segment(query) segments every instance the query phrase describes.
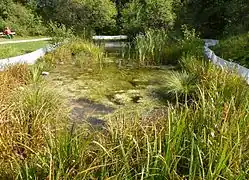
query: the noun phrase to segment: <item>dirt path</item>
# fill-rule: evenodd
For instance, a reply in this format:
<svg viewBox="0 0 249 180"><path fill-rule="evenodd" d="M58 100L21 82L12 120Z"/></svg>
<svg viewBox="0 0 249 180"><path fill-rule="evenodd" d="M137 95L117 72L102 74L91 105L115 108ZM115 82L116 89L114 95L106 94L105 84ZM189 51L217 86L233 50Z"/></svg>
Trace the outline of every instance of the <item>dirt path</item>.
<svg viewBox="0 0 249 180"><path fill-rule="evenodd" d="M38 38L36 39L19 40L15 40L7 41L0 42L0 45L7 44L12 44L21 43L30 42L45 41L53 39L51 38Z"/></svg>

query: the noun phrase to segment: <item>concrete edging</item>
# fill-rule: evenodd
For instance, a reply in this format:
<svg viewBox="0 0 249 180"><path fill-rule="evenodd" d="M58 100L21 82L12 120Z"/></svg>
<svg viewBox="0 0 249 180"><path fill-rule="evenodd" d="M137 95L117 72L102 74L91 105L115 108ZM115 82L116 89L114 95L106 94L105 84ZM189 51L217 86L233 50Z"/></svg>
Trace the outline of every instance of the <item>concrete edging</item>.
<svg viewBox="0 0 249 180"><path fill-rule="evenodd" d="M39 58L43 57L46 53L50 52L56 48L52 46L46 46L48 47L37 49L39 50L34 51L30 53L14 57L7 58L3 59L0 59L0 71L3 71L6 67L17 64L25 64L23 63L30 64L34 64Z"/></svg>
<svg viewBox="0 0 249 180"><path fill-rule="evenodd" d="M232 62L230 62L221 58L214 53L209 47L212 46L214 46L220 42L218 40L208 39L204 39L205 44L204 49L204 53L207 58L216 65L217 65L222 68L226 68L232 70L236 72L246 80L249 85L249 69L246 68L236 63Z"/></svg>

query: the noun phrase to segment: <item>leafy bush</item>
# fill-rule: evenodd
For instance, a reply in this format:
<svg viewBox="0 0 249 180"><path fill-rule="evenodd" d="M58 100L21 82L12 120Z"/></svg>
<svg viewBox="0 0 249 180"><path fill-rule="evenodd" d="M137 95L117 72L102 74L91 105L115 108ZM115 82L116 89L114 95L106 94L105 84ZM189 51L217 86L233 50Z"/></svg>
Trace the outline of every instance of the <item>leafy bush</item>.
<svg viewBox="0 0 249 180"><path fill-rule="evenodd" d="M72 28L66 28L66 26L62 24L59 24L51 22L48 25L47 33L51 38L52 36L52 44L56 44L61 43L69 39L74 38L73 31L72 33Z"/></svg>
<svg viewBox="0 0 249 180"><path fill-rule="evenodd" d="M186 25L183 25L181 29L181 31L180 36L178 32L176 36L174 32L173 34L169 33L169 45L164 49L166 56L167 60L171 63L169 64L178 65L180 59L187 54L193 56L199 57L203 57L203 52L204 50L203 45L204 47L204 42L200 39L198 34L195 30L190 28Z"/></svg>

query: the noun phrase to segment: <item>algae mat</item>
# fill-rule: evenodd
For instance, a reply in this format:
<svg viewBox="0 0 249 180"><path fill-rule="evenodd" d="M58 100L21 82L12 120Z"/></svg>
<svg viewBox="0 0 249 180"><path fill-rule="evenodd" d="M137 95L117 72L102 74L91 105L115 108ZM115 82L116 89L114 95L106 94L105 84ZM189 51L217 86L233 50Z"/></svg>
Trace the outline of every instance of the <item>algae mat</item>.
<svg viewBox="0 0 249 180"><path fill-rule="evenodd" d="M62 97L68 100L69 105L71 109L71 116L74 121L87 121L94 124L111 117L115 117L116 115L125 114L126 117L137 116L145 116L156 110L154 109L161 109L165 106L165 102L160 99L155 92L163 86L165 82L165 78L168 74L170 70L164 69L140 69L123 67L119 68L115 63L109 63L104 65L103 69L99 71L95 71L94 69L84 69L76 67L73 65L58 65L50 74L48 78L49 82L53 84L62 94Z"/></svg>

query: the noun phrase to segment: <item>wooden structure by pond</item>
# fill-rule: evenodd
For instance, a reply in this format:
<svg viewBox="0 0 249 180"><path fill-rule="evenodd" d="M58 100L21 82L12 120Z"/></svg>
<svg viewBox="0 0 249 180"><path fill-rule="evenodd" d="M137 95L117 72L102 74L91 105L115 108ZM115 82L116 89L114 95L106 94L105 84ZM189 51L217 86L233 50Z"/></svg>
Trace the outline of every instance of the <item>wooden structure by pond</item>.
<svg viewBox="0 0 249 180"><path fill-rule="evenodd" d="M115 36L93 36L92 38L94 42L100 45L102 45L106 48L105 49L109 51L110 50L112 51L119 50L124 47L126 46L126 41L127 43L128 36L124 35L119 35Z"/></svg>

